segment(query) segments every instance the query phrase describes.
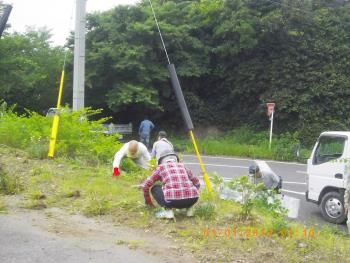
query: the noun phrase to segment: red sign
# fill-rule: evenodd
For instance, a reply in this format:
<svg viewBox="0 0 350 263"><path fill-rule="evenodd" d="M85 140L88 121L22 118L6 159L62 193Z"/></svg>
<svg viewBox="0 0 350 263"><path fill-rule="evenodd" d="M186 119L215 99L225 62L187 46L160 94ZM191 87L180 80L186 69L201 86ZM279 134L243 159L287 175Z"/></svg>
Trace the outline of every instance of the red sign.
<svg viewBox="0 0 350 263"><path fill-rule="evenodd" d="M267 109L267 114L270 118L271 116L274 111L275 103L269 102L271 103L266 103Z"/></svg>

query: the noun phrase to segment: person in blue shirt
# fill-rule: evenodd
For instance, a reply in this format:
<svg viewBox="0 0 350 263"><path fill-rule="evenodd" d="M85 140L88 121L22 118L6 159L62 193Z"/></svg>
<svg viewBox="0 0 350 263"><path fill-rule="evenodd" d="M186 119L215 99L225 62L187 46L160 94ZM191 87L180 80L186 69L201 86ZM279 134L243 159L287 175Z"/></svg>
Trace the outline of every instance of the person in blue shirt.
<svg viewBox="0 0 350 263"><path fill-rule="evenodd" d="M149 148L150 135L153 128L155 127L153 123L146 117L145 120L142 121L140 125L139 130L140 141L148 148Z"/></svg>

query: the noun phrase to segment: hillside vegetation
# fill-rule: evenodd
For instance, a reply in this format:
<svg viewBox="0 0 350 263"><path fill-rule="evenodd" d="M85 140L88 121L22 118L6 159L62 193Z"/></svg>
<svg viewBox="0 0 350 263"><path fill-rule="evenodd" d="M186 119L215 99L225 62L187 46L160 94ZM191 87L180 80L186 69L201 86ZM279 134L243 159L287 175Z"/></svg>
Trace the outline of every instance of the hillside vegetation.
<svg viewBox="0 0 350 263"><path fill-rule="evenodd" d="M265 114L265 102L276 101L275 127L277 132L298 132L299 139L305 144L310 145L322 130L347 130L349 126L349 113L350 69L350 2L343 0L322 1L318 0L295 1L279 0L194 0L190 1L168 0L153 0L154 5L171 62L175 64L195 125L214 126L226 131L246 124L256 130L267 129L269 123ZM86 62L86 105L95 108L102 108L118 122L132 122L137 125L146 113L161 127L171 127L178 132L182 121L171 87L166 67L167 61L156 28L148 1L144 0L134 6L119 6L109 11L90 14L87 19ZM49 33L44 30L31 30L24 34L8 33L0 42L0 96L10 104L17 103L19 109L27 108L42 113L55 103L60 72L64 57L62 48L50 46ZM71 103L72 57L69 51L68 56L66 88L64 92L64 103ZM73 51L73 37L66 44Z"/></svg>
<svg viewBox="0 0 350 263"><path fill-rule="evenodd" d="M215 177L215 193L209 194L202 189L199 203L195 207L195 218L186 218L184 211L175 211L176 221L164 221L155 218L154 213L158 210L146 208L143 198L143 193L134 186L139 184L149 175L151 171L141 170L131 162L125 161L122 166L123 171L120 177L112 177L111 160L113 150L117 150L120 146L115 137L109 137L97 132L91 132L92 127L99 123L81 119L79 114L66 112L61 119L61 131L58 138L57 157L53 159L46 159L44 155L47 141L43 131L48 130L49 122L46 118L32 113L27 116L18 116L8 110L0 114L0 127L7 126L0 130L1 145L0 150L0 213L6 213L6 204L4 195L21 195L23 199L20 205L28 209L45 209L49 207L60 207L72 213L93 217L112 222L116 224L140 229L153 236L162 235L176 243L176 249L183 249L192 253L201 262L279 262L283 263L296 262L345 262L350 256L349 246L350 242L349 238L336 228L314 226L311 222L306 225L284 219L285 212L277 201L270 205L267 198L275 196L270 192L264 192L260 198L252 197L242 204L226 200L221 200L216 192L223 183L221 177ZM246 176L229 182L228 186L233 189L240 189L252 194L262 191L261 187L248 184ZM115 245L123 245L127 241L117 240ZM75 134L79 134L79 142L76 141ZM13 134L16 140L12 140L9 134ZM29 141L42 136L41 140ZM141 241L136 245L142 245Z"/></svg>

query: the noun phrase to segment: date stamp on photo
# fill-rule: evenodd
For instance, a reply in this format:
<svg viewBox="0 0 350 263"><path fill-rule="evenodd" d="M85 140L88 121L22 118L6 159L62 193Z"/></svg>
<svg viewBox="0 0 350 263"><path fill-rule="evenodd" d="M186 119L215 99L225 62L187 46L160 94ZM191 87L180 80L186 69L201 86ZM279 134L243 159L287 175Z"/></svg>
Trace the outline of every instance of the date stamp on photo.
<svg viewBox="0 0 350 263"><path fill-rule="evenodd" d="M267 237L271 238L272 236L276 235L282 238L313 238L319 235L320 231L316 232L314 228L283 228L277 231L271 229L248 227L241 227L233 226L235 227L215 228L203 228L203 236L207 238L250 238Z"/></svg>

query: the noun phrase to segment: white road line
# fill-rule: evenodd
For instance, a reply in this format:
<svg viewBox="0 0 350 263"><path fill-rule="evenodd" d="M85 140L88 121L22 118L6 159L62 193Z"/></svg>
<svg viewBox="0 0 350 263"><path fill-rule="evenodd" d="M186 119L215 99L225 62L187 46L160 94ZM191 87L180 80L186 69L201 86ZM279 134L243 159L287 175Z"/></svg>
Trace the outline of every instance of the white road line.
<svg viewBox="0 0 350 263"><path fill-rule="evenodd" d="M294 182L286 181L282 181L283 184L291 184L302 185L306 185L306 183L300 182ZM222 175L222 179L225 181L230 181L234 179L236 178L234 177L223 177ZM210 177L208 178L212 179L214 178ZM198 177L202 177L204 176L200 176Z"/></svg>
<svg viewBox="0 0 350 263"><path fill-rule="evenodd" d="M246 166L242 166L228 165L212 164L205 163L204 165L207 166L222 167L237 168L247 169L250 167ZM199 165L199 163L193 163L183 162L183 164L188 165Z"/></svg>
<svg viewBox="0 0 350 263"><path fill-rule="evenodd" d="M244 158L226 157L214 156L202 155L202 157L207 158L217 159L230 160L241 160L248 161L261 160L259 159L252 159ZM267 160L263 160L270 163L276 163L292 165L305 166L306 166L306 164L302 164L293 162L285 162L279 161ZM182 156L186 157L196 157L195 155L183 154L182 155Z"/></svg>
<svg viewBox="0 0 350 263"><path fill-rule="evenodd" d="M296 182L282 181L283 184L293 184L306 185L306 183L300 182Z"/></svg>
<svg viewBox="0 0 350 263"><path fill-rule="evenodd" d="M227 182L231 181L235 178L227 178L223 177L223 180Z"/></svg>
<svg viewBox="0 0 350 263"><path fill-rule="evenodd" d="M296 173L307 174L307 172L305 171L296 171Z"/></svg>
<svg viewBox="0 0 350 263"><path fill-rule="evenodd" d="M221 178L225 181L230 181L234 179L236 178L234 178L223 177ZM198 177L200 178L204 178L203 175L199 175ZM209 179L213 180L212 179L214 178L210 176L209 175Z"/></svg>
<svg viewBox="0 0 350 263"><path fill-rule="evenodd" d="M301 195L305 195L305 193L303 192L290 191L290 190L281 189L281 191L289 193L292 193Z"/></svg>

